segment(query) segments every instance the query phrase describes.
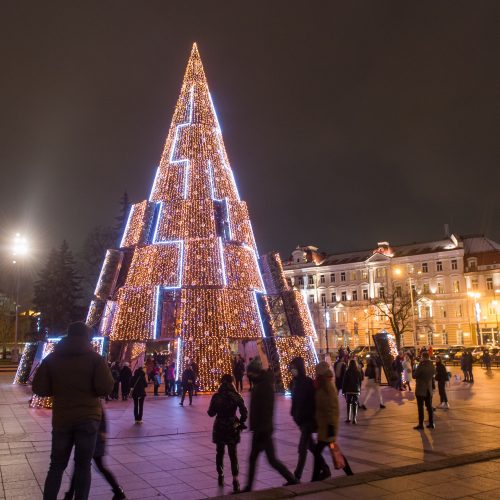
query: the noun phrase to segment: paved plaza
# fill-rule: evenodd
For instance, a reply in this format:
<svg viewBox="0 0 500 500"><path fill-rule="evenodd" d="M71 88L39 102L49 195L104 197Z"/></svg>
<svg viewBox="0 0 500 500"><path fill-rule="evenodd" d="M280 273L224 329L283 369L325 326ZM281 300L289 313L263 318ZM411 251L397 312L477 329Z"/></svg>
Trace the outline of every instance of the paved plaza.
<svg viewBox="0 0 500 500"><path fill-rule="evenodd" d="M475 385L464 384L453 377L449 390L450 410L437 410L436 430L415 431L417 409L413 394L408 392L401 393L386 387L382 389L387 408L379 409L376 400L369 401L367 412L360 410L357 426L344 424L345 404L341 397L340 443L355 474L392 469L498 448L500 424L500 369L487 374L483 369L475 368ZM178 405L179 398L146 398L143 425L135 425L132 412L132 401L106 403L109 426L108 454L106 459L130 499L168 498L187 500L231 493L229 461L226 456L226 488L217 488L214 446L211 442L212 419L206 414L210 396L196 396L192 407ZM0 374L0 466L2 482L0 497L8 499L39 498L49 463L51 411L28 409L31 388L11 385L12 374ZM460 498L500 498L500 472L498 460L436 472L415 474L407 478L391 478L310 495L306 498L360 497L365 498L398 494L398 498ZM289 415L290 399L284 396L277 396L275 440L279 457L292 471L296 463L298 432ZM261 456L257 472L256 491L281 486L283 479L267 465L265 458ZM93 470L91 499L111 499L110 489L101 476ZM244 432L239 450L242 487L245 482L251 433ZM309 455L303 478L306 482L311 475L312 459ZM66 474L60 496L61 498L70 477ZM342 477L344 473L335 471L334 477ZM448 489L441 486L453 482Z"/></svg>

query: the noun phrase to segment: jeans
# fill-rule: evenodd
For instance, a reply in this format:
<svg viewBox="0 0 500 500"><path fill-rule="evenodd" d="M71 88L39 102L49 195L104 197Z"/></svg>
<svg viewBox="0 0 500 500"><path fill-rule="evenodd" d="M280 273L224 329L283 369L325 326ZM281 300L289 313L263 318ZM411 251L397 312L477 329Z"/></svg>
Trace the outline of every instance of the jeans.
<svg viewBox="0 0 500 500"><path fill-rule="evenodd" d="M300 427L301 431L298 448L298 460L294 474L297 479L301 478L305 464L308 450L313 454L315 466L317 465L321 471L328 468L321 454L317 454L317 448L312 435L313 431L313 426L309 425L304 425Z"/></svg>
<svg viewBox="0 0 500 500"><path fill-rule="evenodd" d="M438 389L440 397L440 402L443 403L447 403L448 401L446 392L445 387L446 382L444 381L438 381Z"/></svg>
<svg viewBox="0 0 500 500"><path fill-rule="evenodd" d="M134 416L136 421L142 421L144 401L145 397L135 397L133 398L134 402Z"/></svg>
<svg viewBox="0 0 500 500"><path fill-rule="evenodd" d="M366 382L365 389L366 392L363 404L363 406L366 406L367 401L368 403L369 398L373 392L375 392L378 398L380 404L383 405L383 400L379 385L375 380L375 379L368 378Z"/></svg>
<svg viewBox="0 0 500 500"><path fill-rule="evenodd" d="M236 443L227 444L228 452L231 464L231 470L233 477L237 477L239 472L239 467L237 455ZM225 443L216 443L216 466L217 472L220 476L224 475L224 465Z"/></svg>
<svg viewBox="0 0 500 500"><path fill-rule="evenodd" d="M255 474L257 458L263 450L266 454L269 464L283 476L287 481L292 483L295 482L295 478L282 462L281 463L275 455L274 444L272 438L272 433L268 432L253 432L252 445L249 460L249 469L246 489L251 490Z"/></svg>
<svg viewBox="0 0 500 500"><path fill-rule="evenodd" d="M115 477L110 470L105 467L103 461L103 457L93 457L96 467L99 471L104 477L115 493L119 491L120 487ZM72 499L75 491L75 477L73 473L69 491L64 495Z"/></svg>
<svg viewBox="0 0 500 500"><path fill-rule="evenodd" d="M193 384L187 384L187 386L182 388L182 393L181 404L185 403L184 402L185 396L187 392L189 395L189 402L190 406L192 403L193 393L193 388L194 390Z"/></svg>
<svg viewBox="0 0 500 500"><path fill-rule="evenodd" d="M75 467L74 474L75 496L75 500L84 500L88 499L91 482L91 463L95 448L98 431L100 422L95 420L88 420L71 426L58 428L54 428L52 432L52 446L49 470L45 481L43 499L46 500L57 500L57 496L60 488L63 474L67 466L73 447L75 447L74 457Z"/></svg>
<svg viewBox="0 0 500 500"><path fill-rule="evenodd" d="M424 417L424 403L427 410L429 419L429 424L432 425L433 423L433 418L432 397L432 393L428 392L426 396L416 396L417 400L418 413L419 425L423 427Z"/></svg>

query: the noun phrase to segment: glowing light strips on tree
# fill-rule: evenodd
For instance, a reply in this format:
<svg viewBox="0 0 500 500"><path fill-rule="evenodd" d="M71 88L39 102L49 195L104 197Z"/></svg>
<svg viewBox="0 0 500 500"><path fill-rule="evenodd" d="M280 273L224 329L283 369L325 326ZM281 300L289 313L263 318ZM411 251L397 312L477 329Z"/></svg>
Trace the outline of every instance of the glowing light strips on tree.
<svg viewBox="0 0 500 500"><path fill-rule="evenodd" d="M127 223L120 245L120 248L126 248L145 243L149 234L151 225L153 219L155 208L155 204L144 200L143 202L135 204L131 206Z"/></svg>
<svg viewBox="0 0 500 500"><path fill-rule="evenodd" d="M26 342L14 379L13 384L24 384L28 383L29 378L30 374L39 344L39 342Z"/></svg>

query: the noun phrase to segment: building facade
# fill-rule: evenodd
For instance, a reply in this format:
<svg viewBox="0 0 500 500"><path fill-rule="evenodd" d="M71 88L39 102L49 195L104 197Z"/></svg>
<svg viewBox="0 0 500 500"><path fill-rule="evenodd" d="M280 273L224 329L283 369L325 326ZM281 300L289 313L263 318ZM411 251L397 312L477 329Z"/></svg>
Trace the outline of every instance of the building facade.
<svg viewBox="0 0 500 500"><path fill-rule="evenodd" d="M406 346L421 346L476 345L490 341L498 341L498 318L500 311L500 244L482 236L459 236L451 235L439 240L391 247L388 242L380 242L374 249L326 255L313 246L297 247L284 264L285 273L290 284L300 290L307 302L317 330L317 347L321 353L345 344L353 347L373 344L371 336L382 329L392 330L388 314L383 314L384 308L390 308L391 299L402 302L408 300L408 307L405 330L401 343Z"/></svg>

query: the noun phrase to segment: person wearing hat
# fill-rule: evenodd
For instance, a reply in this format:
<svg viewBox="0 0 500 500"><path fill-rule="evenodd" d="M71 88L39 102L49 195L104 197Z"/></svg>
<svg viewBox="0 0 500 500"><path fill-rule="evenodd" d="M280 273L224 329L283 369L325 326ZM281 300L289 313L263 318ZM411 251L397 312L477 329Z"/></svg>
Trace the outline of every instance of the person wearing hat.
<svg viewBox="0 0 500 500"><path fill-rule="evenodd" d="M276 456L272 438L273 428L274 402L274 377L271 371L263 369L261 361L259 357L255 357L249 364L247 368L247 376L252 380L253 384L250 400L250 410L249 425L250 429L253 433L251 450L249 460L249 469L245 491L251 491L255 474L257 460L260 453L265 452L270 465L282 475L287 481L286 485L297 484L296 478Z"/></svg>
<svg viewBox="0 0 500 500"><path fill-rule="evenodd" d="M75 499L80 500L88 499L91 481L91 463L95 448L97 436L102 416L102 410L99 398L109 395L113 388L114 382L111 372L104 358L94 351L91 345L91 331L84 322L76 322L69 326L67 336L60 341L52 353L45 358L36 372L32 386L33 392L42 397L53 396L52 427L52 446L49 469L44 486L43 500L56 500L61 484L63 473L67 466L73 447L75 447L75 470L74 474L75 488Z"/></svg>
<svg viewBox="0 0 500 500"><path fill-rule="evenodd" d="M315 441L312 434L316 431L315 410L315 388L313 380L306 375L305 363L303 357L296 357L292 359L289 367L293 377L290 387L292 396L291 415L294 421L300 429L300 438L298 448L298 460L294 474L297 480L301 479L307 456L308 449L313 454L315 461L319 462L321 470L319 480L325 479L331 475L331 473L321 454L317 454Z"/></svg>

